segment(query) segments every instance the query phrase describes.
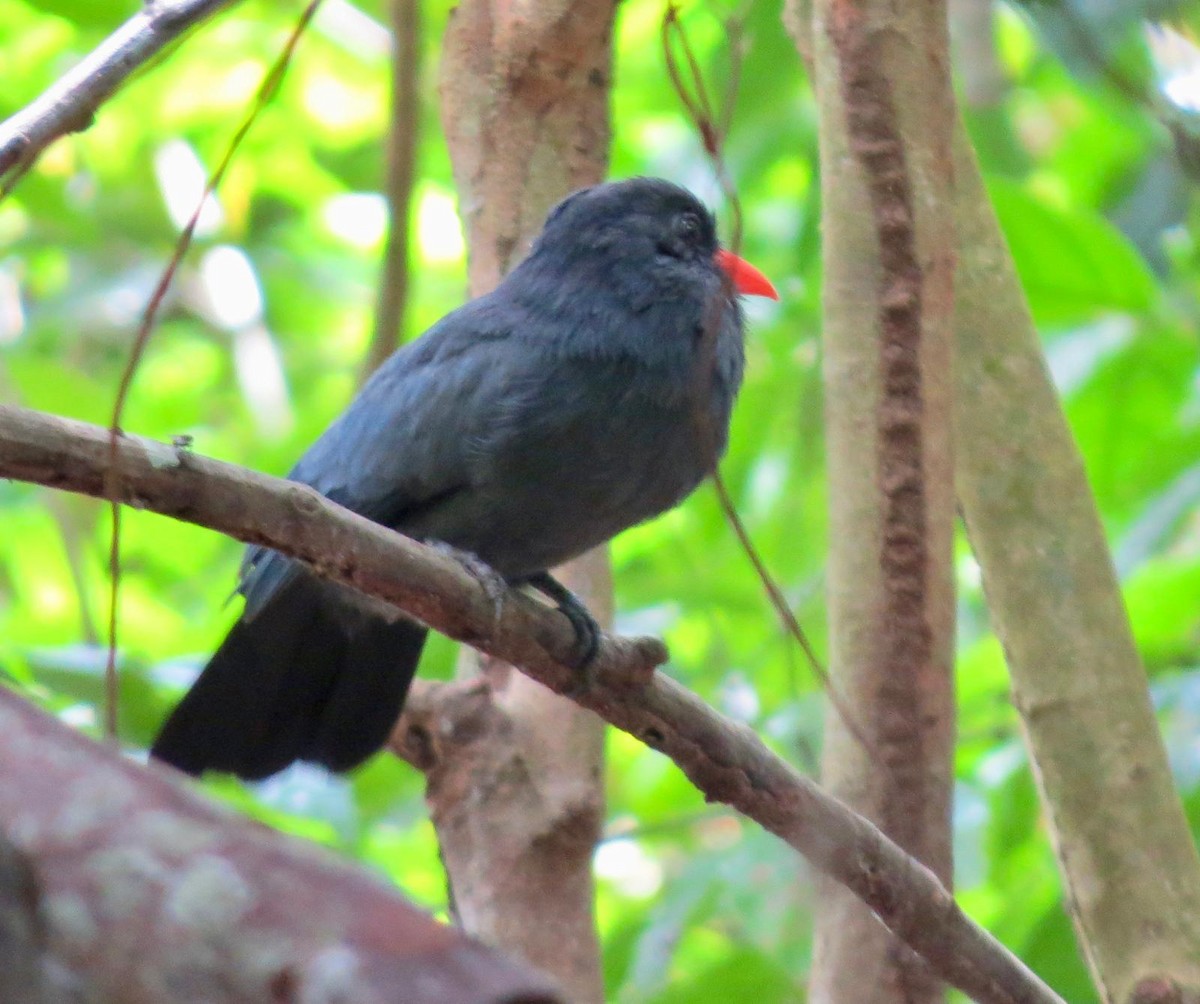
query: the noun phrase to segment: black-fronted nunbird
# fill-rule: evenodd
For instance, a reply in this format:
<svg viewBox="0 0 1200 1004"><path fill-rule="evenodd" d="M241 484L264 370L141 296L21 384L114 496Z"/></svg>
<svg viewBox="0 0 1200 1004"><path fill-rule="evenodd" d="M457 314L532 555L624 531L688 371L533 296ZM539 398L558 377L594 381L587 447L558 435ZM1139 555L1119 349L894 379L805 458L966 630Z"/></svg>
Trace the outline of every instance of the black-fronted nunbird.
<svg viewBox="0 0 1200 1004"><path fill-rule="evenodd" d="M662 180L641 178L579 190L554 207L529 254L492 292L469 302L391 356L289 474L349 509L416 539L436 541L475 556L513 585L529 584L555 599L576 626L585 650L594 644L594 624L547 570L680 503L712 470L725 445L731 409L743 373L743 326L738 294L776 296L768 280L718 244L713 217L688 191ZM320 577L295 560L252 546L242 567L243 614L157 737L151 755L194 774L212 768L250 779L264 778L298 759L338 770L354 767L382 746L398 716L419 658L427 629L385 603Z"/></svg>

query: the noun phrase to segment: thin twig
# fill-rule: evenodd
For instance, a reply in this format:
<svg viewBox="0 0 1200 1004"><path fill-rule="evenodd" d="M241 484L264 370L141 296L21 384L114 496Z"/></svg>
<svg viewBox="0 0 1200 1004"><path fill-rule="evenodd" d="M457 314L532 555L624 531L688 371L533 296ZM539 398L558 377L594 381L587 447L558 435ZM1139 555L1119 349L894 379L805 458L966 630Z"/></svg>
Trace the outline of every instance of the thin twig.
<svg viewBox="0 0 1200 1004"><path fill-rule="evenodd" d="M718 113L709 98L699 63L673 3L668 5L662 24L662 41L667 72L680 100L699 133L730 211L732 230L730 248L736 255L740 250L743 233L743 213L739 193L724 161L722 145L732 119L734 101L740 76L741 36L740 24L735 22L728 32L733 67L723 109ZM721 509L751 564L770 603L775 610L784 629L797 641L813 672L849 732L872 758L878 759L878 751L863 728L858 724L845 701L835 689L827 671L750 536L736 509L718 466L714 463L711 475ZM720 318L706 326L699 372L710 372ZM687 69L687 81L675 55L676 45L682 51ZM699 416L706 429L709 425L706 413Z"/></svg>
<svg viewBox="0 0 1200 1004"><path fill-rule="evenodd" d="M395 349L402 335L411 282L409 254L411 212L419 135L421 43L421 0L392 0L390 6L393 32L392 75L392 114L387 143L387 174L385 186L389 210L388 234L381 276L374 332L364 360L362 378L366 379Z"/></svg>
<svg viewBox="0 0 1200 1004"><path fill-rule="evenodd" d="M311 0L299 18L282 51L262 81L250 109L230 140L220 161L208 180L194 210L179 236L172 255L147 303L118 387L110 424L110 462L107 472L106 496L111 500L111 534L109 554L110 603L108 629L108 649L105 673L105 730L110 739L116 740L119 683L116 665L118 637L118 605L120 578L120 552L121 506L117 503L120 472L118 446L122 433L120 422L135 374L143 356L165 295L189 247L206 201L216 189L228 168L236 151L258 117L277 91L300 38L320 5L321 0Z"/></svg>
<svg viewBox="0 0 1200 1004"><path fill-rule="evenodd" d="M95 112L134 73L185 32L210 18L233 0L179 0L173 3L148 3L78 64L64 74L38 98L0 125L0 201L4 198L47 146L63 135L84 130L92 123Z"/></svg>

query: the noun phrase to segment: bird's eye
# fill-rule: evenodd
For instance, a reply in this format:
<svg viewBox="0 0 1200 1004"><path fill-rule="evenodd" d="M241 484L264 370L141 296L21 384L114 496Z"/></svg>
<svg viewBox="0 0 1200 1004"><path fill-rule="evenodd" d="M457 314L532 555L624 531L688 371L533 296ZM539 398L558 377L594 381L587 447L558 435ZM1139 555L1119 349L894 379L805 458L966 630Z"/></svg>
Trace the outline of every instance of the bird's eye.
<svg viewBox="0 0 1200 1004"><path fill-rule="evenodd" d="M699 218L694 212L685 212L678 218L677 225L678 235L686 240L692 240L697 237L701 230L701 223Z"/></svg>

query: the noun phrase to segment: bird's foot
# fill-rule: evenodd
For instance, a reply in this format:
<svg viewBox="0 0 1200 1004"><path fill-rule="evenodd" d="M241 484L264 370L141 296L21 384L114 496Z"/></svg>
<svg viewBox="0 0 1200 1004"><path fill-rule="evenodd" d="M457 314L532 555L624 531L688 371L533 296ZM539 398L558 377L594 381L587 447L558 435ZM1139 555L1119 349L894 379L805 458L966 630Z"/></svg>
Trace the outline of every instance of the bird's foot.
<svg viewBox="0 0 1200 1004"><path fill-rule="evenodd" d="M546 572L541 572L525 580L527 584L554 602L557 608L570 622L575 632L576 642L572 658L573 668L579 671L579 680L568 696L578 696L590 691L594 682L589 666L597 655L602 629L583 603L574 593Z"/></svg>
<svg viewBox="0 0 1200 1004"><path fill-rule="evenodd" d="M441 541L430 539L425 542L435 550L458 562L469 574L479 582L493 607L494 622L498 625L502 616L504 600L511 585L497 571L472 552L460 549Z"/></svg>

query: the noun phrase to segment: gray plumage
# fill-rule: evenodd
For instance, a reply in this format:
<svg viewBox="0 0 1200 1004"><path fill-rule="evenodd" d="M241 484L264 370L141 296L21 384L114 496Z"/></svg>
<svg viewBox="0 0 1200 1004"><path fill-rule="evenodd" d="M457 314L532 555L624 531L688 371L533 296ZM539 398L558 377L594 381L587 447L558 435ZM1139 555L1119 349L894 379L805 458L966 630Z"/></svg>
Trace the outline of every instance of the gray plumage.
<svg viewBox="0 0 1200 1004"><path fill-rule="evenodd" d="M479 557L512 583L527 580L678 504L711 471L725 444L730 413L743 370L742 317L726 277L714 261L717 245L713 218L688 192L662 180L637 179L578 191L554 208L530 254L494 291L462 306L389 358L289 474L348 508L418 539L438 540ZM321 581L305 568L275 553L252 547L243 566L244 614L156 742L153 755L195 773L210 767L261 778L300 757L344 770L380 746L400 709L419 656L424 628L346 587Z"/></svg>

